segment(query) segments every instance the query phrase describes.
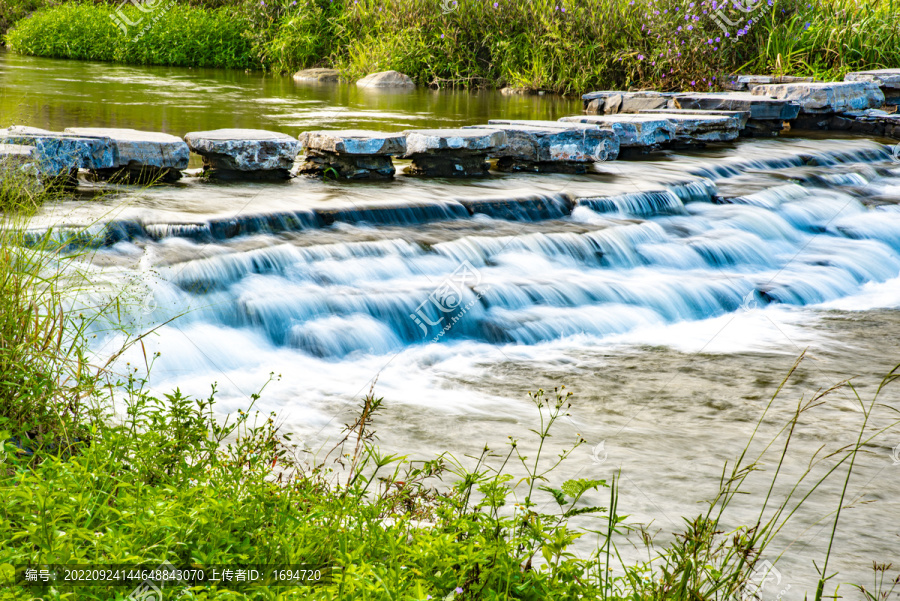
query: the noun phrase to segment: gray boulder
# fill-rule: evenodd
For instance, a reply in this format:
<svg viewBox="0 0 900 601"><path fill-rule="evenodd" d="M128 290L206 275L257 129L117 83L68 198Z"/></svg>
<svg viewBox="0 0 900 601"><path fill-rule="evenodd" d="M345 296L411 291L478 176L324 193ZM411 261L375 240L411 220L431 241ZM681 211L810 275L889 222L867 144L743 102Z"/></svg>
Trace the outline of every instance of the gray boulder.
<svg viewBox="0 0 900 601"><path fill-rule="evenodd" d="M363 88L406 88L415 87L415 83L408 75L395 71L391 70L367 75L356 82L357 86Z"/></svg>
<svg viewBox="0 0 900 601"><path fill-rule="evenodd" d="M340 73L337 69L323 68L312 68L299 71L293 74L293 81L300 83L335 83L340 81Z"/></svg>
<svg viewBox="0 0 900 601"><path fill-rule="evenodd" d="M552 122L552 126L516 123L502 123L497 120L491 120L488 125L467 126L463 129L491 129L505 132L507 139L506 149L497 151L494 155L498 160L498 168L505 171L568 172L584 172L589 164L598 161L614 160L619 154L619 141L614 132L594 126L584 127L559 127L559 122Z"/></svg>
<svg viewBox="0 0 900 601"><path fill-rule="evenodd" d="M794 101L800 105L800 115L818 115L882 107L886 99L876 83L869 82L815 82L813 83L799 83L760 85L752 89L751 94Z"/></svg>
<svg viewBox="0 0 900 601"><path fill-rule="evenodd" d="M412 166L406 171L410 174L443 177L463 177L486 174L490 166L486 161L488 157L495 156L507 146L507 136L505 132L494 129L432 129L430 130L410 130L403 132L406 136L407 150L404 157L412 160Z"/></svg>
<svg viewBox="0 0 900 601"><path fill-rule="evenodd" d="M678 93L669 99L667 107L677 109L738 111L749 112L749 120L777 120L782 121L794 119L799 115L800 105L790 100L777 99L748 93Z"/></svg>
<svg viewBox="0 0 900 601"><path fill-rule="evenodd" d="M130 129L106 128L76 128L66 128L65 133L73 134L81 137L108 138L114 143L117 154L117 165L110 169L93 169L100 178L115 178L124 181L150 182L155 181L175 181L181 177L180 170L187 168L190 154L187 144L180 138L168 134Z"/></svg>
<svg viewBox="0 0 900 601"><path fill-rule="evenodd" d="M228 179L285 179L290 177L290 171L300 150L300 144L296 139L286 134L262 130L244 129L222 129L209 131L193 132L187 134L184 139L191 151L202 156L205 176Z"/></svg>
<svg viewBox="0 0 900 601"><path fill-rule="evenodd" d="M401 133L391 133L363 130L338 130L334 131L314 131L301 133L298 140L306 153L306 159L299 172L307 175L326 176L331 173L345 179L387 179L394 176L395 170L391 157L404 154L407 148L405 135Z"/></svg>

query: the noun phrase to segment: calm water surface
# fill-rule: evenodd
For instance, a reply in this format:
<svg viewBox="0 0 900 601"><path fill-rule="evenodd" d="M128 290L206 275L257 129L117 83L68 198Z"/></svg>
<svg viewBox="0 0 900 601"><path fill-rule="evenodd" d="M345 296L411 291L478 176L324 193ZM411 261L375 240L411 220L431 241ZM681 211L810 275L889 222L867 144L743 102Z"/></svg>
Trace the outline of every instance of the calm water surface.
<svg viewBox="0 0 900 601"><path fill-rule="evenodd" d="M400 176L393 182L348 185L300 178L280 185L211 185L188 177L177 185L48 207L34 227L69 223L104 231L105 223L131 224L128 237L111 238L82 265L93 286L81 302L121 292L133 300L129 319L135 333L182 314L148 339L149 350L163 353L154 368L155 385L203 395L217 381L224 411L246 407L248 396L277 374L260 401L314 450L333 438L377 376L376 393L388 400L378 424L381 446L423 458L448 450L459 456L478 452L486 442L500 453L509 435L534 451L528 432L537 419L526 393L565 384L575 395L573 410L551 442L557 449L580 434L588 441L555 477L609 478L621 469L621 510L665 540L715 492L722 466L742 450L761 412L795 359L806 348L808 356L778 397L762 427L761 442L776 434L802 399L852 376L863 399L870 400L881 376L900 361L900 170L880 140L829 135L745 141L694 152L661 152L640 160L601 164L584 176L493 175L468 182L428 181ZM360 127L387 130L482 123L493 117L552 119L579 111L577 100L453 92L369 93L350 86L300 87L287 78L240 72L133 67L26 58L0 53L0 125L18 123L54 129L77 125L127 127L181 133L223 127L265 128L295 135L306 129ZM871 561L900 563L900 433L895 429L868 447L850 486L831 568L841 571L837 581L869 582ZM766 558L780 556L780 587L764 590L764 599L798 599L814 588L813 560L821 562L842 481L824 485ZM841 391L804 415L784 467L789 477L775 489L784 495L822 445L829 450L853 443L861 418L850 391ZM755 523L775 457L770 453L730 515L730 524ZM513 210L468 216L459 201L519 199L528 196L543 209L542 219ZM423 304L435 289L459 276L461 264L475 274L459 291L459 308L443 315ZM900 389L887 388L874 423L887 426L889 409L900 409ZM436 321L449 314L460 317L445 337L410 316ZM559 206L564 196L600 199L569 214ZM121 337L100 336L96 351L101 357L121 345ZM326 209L336 222L315 223L311 212ZM623 542L622 553L633 560L644 555ZM589 553L592 541L583 538L577 551ZM142 365L138 352L122 360ZM226 238L228 228L248 235ZM860 597L843 585L845 598Z"/></svg>

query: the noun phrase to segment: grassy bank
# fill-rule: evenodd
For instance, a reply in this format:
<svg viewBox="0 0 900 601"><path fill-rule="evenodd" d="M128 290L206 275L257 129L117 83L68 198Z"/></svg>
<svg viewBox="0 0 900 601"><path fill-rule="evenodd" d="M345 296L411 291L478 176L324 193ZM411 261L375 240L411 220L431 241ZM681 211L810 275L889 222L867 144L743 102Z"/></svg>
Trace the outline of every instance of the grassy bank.
<svg viewBox="0 0 900 601"><path fill-rule="evenodd" d="M646 87L669 89L717 89L728 73L747 72L839 77L851 69L900 66L900 11L893 0L762 0L745 3L746 11L709 0L584 0L574 4L559 0L247 0L199 0L192 5L159 3L145 13L130 5L122 9L127 25L122 29L113 22L116 6L97 4L49 6L18 22L7 36L7 44L17 52L45 56L189 66L261 67L284 73L310 66L336 66L350 79L375 71L394 69L410 74L421 84L439 86L513 86L573 93L592 89ZM0 0L20 3L38 0Z"/></svg>

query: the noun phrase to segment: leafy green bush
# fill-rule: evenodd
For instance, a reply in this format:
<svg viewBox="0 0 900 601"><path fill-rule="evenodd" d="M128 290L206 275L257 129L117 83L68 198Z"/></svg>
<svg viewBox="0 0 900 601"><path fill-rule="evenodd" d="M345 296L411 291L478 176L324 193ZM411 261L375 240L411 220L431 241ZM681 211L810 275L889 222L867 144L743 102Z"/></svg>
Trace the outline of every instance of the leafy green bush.
<svg viewBox="0 0 900 601"><path fill-rule="evenodd" d="M41 56L179 66L246 68L259 67L259 62L253 55L250 41L244 34L248 27L248 21L226 8L210 10L179 5L161 5L154 11L145 13L129 3L118 9L110 6L74 3L40 11L18 23L7 35L7 43L13 51ZM117 9L124 17L121 28L112 17L119 17Z"/></svg>

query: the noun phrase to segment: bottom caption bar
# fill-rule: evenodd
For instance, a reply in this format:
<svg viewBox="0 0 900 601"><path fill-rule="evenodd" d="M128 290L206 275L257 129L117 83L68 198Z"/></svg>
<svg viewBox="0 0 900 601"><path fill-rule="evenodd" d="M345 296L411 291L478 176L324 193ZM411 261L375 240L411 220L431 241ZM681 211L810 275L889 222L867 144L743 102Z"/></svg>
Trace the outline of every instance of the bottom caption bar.
<svg viewBox="0 0 900 601"><path fill-rule="evenodd" d="M15 567L15 584L22 586L111 586L137 587L130 598L139 599L144 597L135 595L140 589L149 592L167 588L212 585L225 588L252 586L288 586L301 587L329 583L340 568L335 566L306 564L293 565L177 566L170 563L164 563L155 567L131 565L20 565Z"/></svg>

